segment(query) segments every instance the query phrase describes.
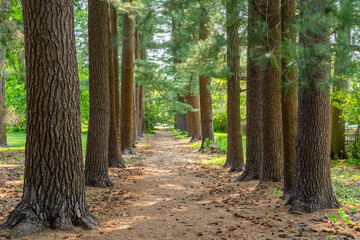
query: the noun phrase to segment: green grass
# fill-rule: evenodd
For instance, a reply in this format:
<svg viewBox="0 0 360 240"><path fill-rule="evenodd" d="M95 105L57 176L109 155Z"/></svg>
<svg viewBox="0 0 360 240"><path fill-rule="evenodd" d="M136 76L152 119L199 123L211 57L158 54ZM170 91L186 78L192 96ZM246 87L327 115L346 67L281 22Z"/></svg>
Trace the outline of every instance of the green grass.
<svg viewBox="0 0 360 240"><path fill-rule="evenodd" d="M226 156L214 156L216 157L205 158L201 160L201 163L205 165L221 166L225 164L226 158Z"/></svg>
<svg viewBox="0 0 360 240"><path fill-rule="evenodd" d="M26 133L20 132L11 132L7 134L8 146L7 148L1 148L0 151L5 152L9 152L21 150L25 150L26 137ZM88 133L82 133L82 149L84 155L86 151L87 134Z"/></svg>

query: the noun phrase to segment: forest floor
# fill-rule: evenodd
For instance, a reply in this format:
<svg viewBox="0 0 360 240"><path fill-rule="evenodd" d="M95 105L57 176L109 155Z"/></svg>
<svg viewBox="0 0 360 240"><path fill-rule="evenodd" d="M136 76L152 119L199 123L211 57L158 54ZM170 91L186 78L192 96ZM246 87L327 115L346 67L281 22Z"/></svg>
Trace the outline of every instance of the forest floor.
<svg viewBox="0 0 360 240"><path fill-rule="evenodd" d="M111 169L111 177L114 183L115 187L104 189L86 187L89 208L104 227L97 230L87 231L79 229L74 233L46 230L38 235L23 238L28 240L55 239L193 239L352 239L360 239L360 228L350 223L346 225L339 215L346 219L346 215L339 214L338 210L329 210L308 214L289 214L289 206L284 206L285 201L280 199L282 184L273 184L267 189L257 189L257 181L234 183L233 181L238 174L229 174L219 166L204 165L203 160L214 156L215 154L199 152L190 145L186 139L174 138L172 132L159 129L155 135L143 138L138 145L137 156L125 157L129 162L126 169ZM6 217L19 200L22 194L23 165L23 151L11 152L1 152L0 187L0 219ZM353 211L348 207L344 207L344 211L348 214L352 222L360 223L360 211ZM9 230L0 231L0 239L7 239ZM336 223L330 218L336 218Z"/></svg>

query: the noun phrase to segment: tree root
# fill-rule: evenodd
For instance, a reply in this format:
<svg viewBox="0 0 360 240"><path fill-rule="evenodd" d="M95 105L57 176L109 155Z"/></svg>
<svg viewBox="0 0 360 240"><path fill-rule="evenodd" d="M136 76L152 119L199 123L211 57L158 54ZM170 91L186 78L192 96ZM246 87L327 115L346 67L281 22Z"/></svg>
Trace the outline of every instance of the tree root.
<svg viewBox="0 0 360 240"><path fill-rule="evenodd" d="M137 154L133 148L128 148L123 150L123 155L137 155Z"/></svg>
<svg viewBox="0 0 360 240"><path fill-rule="evenodd" d="M125 161L121 155L118 157L116 158L118 159L109 159L109 167L112 168L126 168Z"/></svg>
<svg viewBox="0 0 360 240"><path fill-rule="evenodd" d="M238 177L236 178L234 182L248 181L257 180L259 179L259 173L256 173L249 171L246 167L243 173L242 171L242 174Z"/></svg>
<svg viewBox="0 0 360 240"><path fill-rule="evenodd" d="M90 179L87 177L85 177L85 185L88 186L103 188L112 187L114 186L112 182L109 177L105 177L94 179Z"/></svg>
<svg viewBox="0 0 360 240"><path fill-rule="evenodd" d="M286 203L285 205L291 205L290 209L290 213L294 213L295 214L301 212L311 213L312 212L324 209L336 209L341 207L341 203L332 195L327 197L327 199L320 200L319 198L306 199L299 193L294 193L289 199Z"/></svg>
<svg viewBox="0 0 360 240"><path fill-rule="evenodd" d="M38 206L31 206L22 202L10 213L5 224L0 225L0 229L10 228L11 230L10 235L15 238L17 238L39 233L43 231L45 228L50 227L55 230L60 230L74 232L73 225L77 226L81 226L85 230L95 229L101 226L92 214L89 212L77 210L71 216L64 212L59 213L60 216L52 219L46 216L46 213L40 212L36 214L36 209L38 209Z"/></svg>
<svg viewBox="0 0 360 240"><path fill-rule="evenodd" d="M192 137L190 141L190 143L193 143L199 140L200 140L200 139L196 137Z"/></svg>

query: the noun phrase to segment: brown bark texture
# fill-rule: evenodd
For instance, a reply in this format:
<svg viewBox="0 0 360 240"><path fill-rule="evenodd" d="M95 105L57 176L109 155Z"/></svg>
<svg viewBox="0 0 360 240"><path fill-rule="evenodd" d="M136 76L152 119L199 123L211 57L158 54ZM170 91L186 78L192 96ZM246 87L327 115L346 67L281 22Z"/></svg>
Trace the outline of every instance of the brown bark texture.
<svg viewBox="0 0 360 240"><path fill-rule="evenodd" d="M187 114L187 121L188 133L188 137L193 137L193 131L192 120L192 116L191 111L188 111ZM191 102L191 96L190 89L188 89L189 92L187 96L186 97L187 104L192 105Z"/></svg>
<svg viewBox="0 0 360 240"><path fill-rule="evenodd" d="M0 49L0 146L6 146L7 144L6 124L6 116L5 97L5 86L6 82L5 77L5 49Z"/></svg>
<svg viewBox="0 0 360 240"><path fill-rule="evenodd" d="M135 83L134 90L134 120L133 139L133 143L136 144L138 139L139 115L139 100L140 88L139 84ZM138 59L140 59L140 37L139 32L137 27L135 30L135 60Z"/></svg>
<svg viewBox="0 0 360 240"><path fill-rule="evenodd" d="M266 55L269 55L265 61L264 70L264 75L262 79L262 96L264 104L263 107L263 116L262 121L263 129L263 157L261 165L260 180L262 182L270 181L277 182L281 181L283 176L283 147L282 124L281 93L281 73L280 50L281 39L280 10L280 0L266 1L268 0L259 0L260 15L263 23L266 27L265 32L264 50Z"/></svg>
<svg viewBox="0 0 360 240"><path fill-rule="evenodd" d="M37 233L48 227L54 229L74 231L72 224L80 226L86 229L95 228L99 224L89 210L86 201L83 168L80 113L79 84L75 45L73 0L65 0L60 3L54 0L40 1L22 0L25 36L26 79L27 99L27 124L25 158L25 169L23 195L21 200L16 207L10 214L1 228L12 228L11 235L15 238Z"/></svg>
<svg viewBox="0 0 360 240"><path fill-rule="evenodd" d="M134 30L134 18L128 13L123 13L123 37L122 52L121 75L121 138L122 150L124 155L133 154L135 153L133 149L134 110Z"/></svg>
<svg viewBox="0 0 360 240"><path fill-rule="evenodd" d="M190 142L195 142L201 139L201 124L199 108L199 96L196 94L190 96L190 102L191 106L196 110L194 111L187 112L190 113L191 117L190 116L192 130L192 134Z"/></svg>
<svg viewBox="0 0 360 240"><path fill-rule="evenodd" d="M119 51L118 47L119 45L118 26L117 22L118 18L118 15L116 10L112 5L111 20L112 37L113 57L113 67L115 83L115 99L116 119L116 123L118 135L118 143L121 148L121 140L120 121L121 114L120 109L120 89L119 68Z"/></svg>
<svg viewBox="0 0 360 240"><path fill-rule="evenodd" d="M187 114L177 113L176 116L176 128L180 131L188 131L187 116ZM178 93L178 101L182 103L185 103L185 98L180 96Z"/></svg>
<svg viewBox="0 0 360 240"><path fill-rule="evenodd" d="M296 170L297 182L295 191L287 203L291 205L290 211L295 212L311 212L327 208L335 208L340 207L340 203L336 199L333 193L332 188L330 166L330 93L329 86L325 84L330 74L329 61L331 56L330 45L330 37L328 24L326 16L326 12L330 5L330 1L326 0L300 0L300 7L301 11L300 15L302 22L307 23L300 26L300 40L299 86L298 125L296 143ZM313 16L322 16L320 19ZM315 51L320 48L324 51ZM302 57L306 53L306 58Z"/></svg>
<svg viewBox="0 0 360 240"><path fill-rule="evenodd" d="M227 130L228 134L227 143L227 153L226 160L224 167L230 166L230 172L237 171L242 171L244 166L244 159L242 143L241 117L240 112L240 93L241 89L240 84L240 42L238 30L239 30L239 18L238 18L240 11L236 0L231 0L226 3L227 33L227 61L231 74L227 81L227 91L228 95L227 104Z"/></svg>
<svg viewBox="0 0 360 240"><path fill-rule="evenodd" d="M109 167L117 168L121 168L125 167L125 162L123 158L122 159L121 146L119 140L116 115L116 91L115 87L116 87L114 55L113 35L116 27L112 25L117 25L117 11L114 6L108 3L109 7L108 15L109 31L108 33L109 37L108 47L109 69L109 88L110 102L109 100L110 108L110 112L109 135L108 139L109 143L108 150L108 159Z"/></svg>
<svg viewBox="0 0 360 240"><path fill-rule="evenodd" d="M284 188L283 199L286 199L290 197L296 186L295 163L296 155L295 142L296 144L297 122L297 66L294 64L296 56L296 42L297 32L295 24L296 24L296 17L295 13L296 9L295 0L282 0L281 5L281 23L282 53L281 57L282 75L282 112L283 134L284 160L283 172L284 178Z"/></svg>
<svg viewBox="0 0 360 240"><path fill-rule="evenodd" d="M212 102L211 89L210 91L211 83L211 79L203 76L199 76L199 83L200 103L201 125L201 134L202 144L200 149L203 149L207 140L210 141L215 142L214 132L213 125ZM204 41L208 38L209 34L209 30L207 25L209 22L209 16L204 12L200 20L200 30L199 39Z"/></svg>
<svg viewBox="0 0 360 240"><path fill-rule="evenodd" d="M247 110L246 127L246 163L244 172L235 181L249 181L259 179L260 170L260 166L263 157L262 138L262 112L263 104L261 96L262 90L262 84L263 70L261 65L257 59L258 59L262 51L262 43L261 39L263 38L260 25L259 8L257 7L256 0L248 0L248 19L247 64L247 101L246 106Z"/></svg>
<svg viewBox="0 0 360 240"><path fill-rule="evenodd" d="M90 102L89 123L87 141L85 169L85 181L86 185L98 187L108 187L113 185L110 179L108 171L109 129L110 117L109 75L108 40L108 33L109 29L108 18L108 3L100 0L91 0L88 7L89 11L88 21L89 41L89 90Z"/></svg>
<svg viewBox="0 0 360 240"><path fill-rule="evenodd" d="M144 101L145 95L145 88L144 86L140 86L140 112L141 116L139 126L141 126L141 136L145 133L146 129L145 122L145 105ZM140 37L140 43L141 41L140 50L140 56L141 60L146 60L146 51L145 40L145 36L143 32Z"/></svg>

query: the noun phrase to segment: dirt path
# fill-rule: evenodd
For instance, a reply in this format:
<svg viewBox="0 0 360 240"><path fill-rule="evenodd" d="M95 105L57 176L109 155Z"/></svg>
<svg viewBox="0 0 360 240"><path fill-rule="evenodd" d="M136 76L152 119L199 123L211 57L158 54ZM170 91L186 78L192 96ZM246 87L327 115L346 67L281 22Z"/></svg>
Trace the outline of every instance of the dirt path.
<svg viewBox="0 0 360 240"><path fill-rule="evenodd" d="M105 227L98 230L70 233L48 230L40 234L26 239L325 239L337 236L341 239L360 239L359 228L346 226L341 222L333 223L324 215L335 211L323 211L312 214L294 215L288 213L288 207L284 206L284 202L275 196L274 187L280 188L281 184L269 189L256 190L257 182L233 183L234 175L230 175L218 166L204 166L199 160L210 155L202 154L190 147L186 140L172 138L172 133L161 130L154 137L142 139L137 150L140 155L128 158L131 162L126 169L112 169L110 173L116 187L107 189L87 188L88 200L91 210Z"/></svg>

